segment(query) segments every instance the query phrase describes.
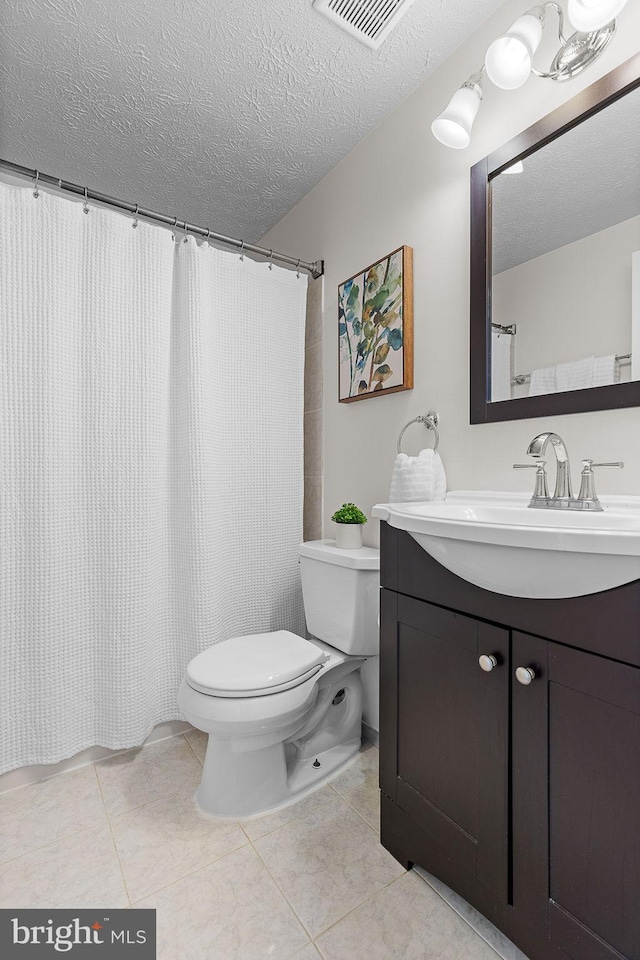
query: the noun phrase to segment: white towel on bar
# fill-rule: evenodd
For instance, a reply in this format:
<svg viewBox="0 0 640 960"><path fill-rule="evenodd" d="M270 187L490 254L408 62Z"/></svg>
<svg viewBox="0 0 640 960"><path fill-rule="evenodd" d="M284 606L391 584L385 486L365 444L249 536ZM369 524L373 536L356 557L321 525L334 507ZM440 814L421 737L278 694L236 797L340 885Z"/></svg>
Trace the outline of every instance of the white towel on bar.
<svg viewBox="0 0 640 960"><path fill-rule="evenodd" d="M446 492L446 475L440 454L430 448L421 450L418 456L411 456L401 453L396 456L393 468L389 498L389 502L396 503L414 501L425 501L444 500Z"/></svg>
<svg viewBox="0 0 640 960"><path fill-rule="evenodd" d="M618 360L616 354L594 358L593 371L592 387L596 387L618 383L620 374Z"/></svg>
<svg viewBox="0 0 640 960"><path fill-rule="evenodd" d="M594 361L594 357L590 356L580 360L558 364L556 367L556 388L558 393L559 392L589 388L593 385Z"/></svg>
<svg viewBox="0 0 640 960"><path fill-rule="evenodd" d="M543 394L556 393L556 366L534 369L531 374L529 390L529 396L534 396Z"/></svg>
<svg viewBox="0 0 640 960"><path fill-rule="evenodd" d="M591 356L580 360L558 364L554 367L542 368L533 371L531 376L529 396L609 385L619 382L619 363L615 354L598 357Z"/></svg>
<svg viewBox="0 0 640 960"><path fill-rule="evenodd" d="M493 402L511 399L511 360L513 335L501 334L493 329L491 341L491 401Z"/></svg>

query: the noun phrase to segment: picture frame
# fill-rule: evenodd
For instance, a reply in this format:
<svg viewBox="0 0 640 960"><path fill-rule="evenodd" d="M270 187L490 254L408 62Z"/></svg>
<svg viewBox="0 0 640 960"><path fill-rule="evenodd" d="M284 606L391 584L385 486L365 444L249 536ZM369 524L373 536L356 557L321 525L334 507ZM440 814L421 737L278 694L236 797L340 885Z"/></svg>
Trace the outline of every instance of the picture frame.
<svg viewBox="0 0 640 960"><path fill-rule="evenodd" d="M413 249L404 244L338 285L338 399L340 403L348 403L373 397L379 397L413 388Z"/></svg>

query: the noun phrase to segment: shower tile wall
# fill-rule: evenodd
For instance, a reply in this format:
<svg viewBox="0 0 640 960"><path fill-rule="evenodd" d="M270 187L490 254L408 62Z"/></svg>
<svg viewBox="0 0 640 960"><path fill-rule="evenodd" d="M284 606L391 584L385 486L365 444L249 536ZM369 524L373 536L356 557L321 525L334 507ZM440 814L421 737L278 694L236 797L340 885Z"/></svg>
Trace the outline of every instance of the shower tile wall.
<svg viewBox="0 0 640 960"><path fill-rule="evenodd" d="M309 280L307 303L305 350L304 425L304 512L303 535L305 541L322 538L323 458L322 452L323 442L322 403L323 386L322 367L322 309L323 279Z"/></svg>

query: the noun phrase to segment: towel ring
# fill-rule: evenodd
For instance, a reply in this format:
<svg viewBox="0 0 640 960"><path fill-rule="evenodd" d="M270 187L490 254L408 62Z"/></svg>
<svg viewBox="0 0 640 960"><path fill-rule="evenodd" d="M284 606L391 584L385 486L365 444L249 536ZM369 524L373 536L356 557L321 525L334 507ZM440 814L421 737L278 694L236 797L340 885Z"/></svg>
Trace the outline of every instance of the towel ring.
<svg viewBox="0 0 640 960"><path fill-rule="evenodd" d="M397 453L401 454L401 443L403 435L408 427L415 423L422 423L430 430L434 431L434 453L437 451L439 443L439 433L437 427L439 420L438 414L434 411L429 411L427 415L419 415L404 426L399 435L397 445Z"/></svg>

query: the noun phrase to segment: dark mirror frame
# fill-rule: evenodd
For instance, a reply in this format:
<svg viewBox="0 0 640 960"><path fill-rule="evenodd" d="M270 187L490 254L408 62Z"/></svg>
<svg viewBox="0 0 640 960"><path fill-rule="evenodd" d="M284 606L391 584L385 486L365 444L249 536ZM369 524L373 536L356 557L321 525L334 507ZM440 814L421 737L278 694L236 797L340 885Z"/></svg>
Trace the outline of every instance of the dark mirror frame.
<svg viewBox="0 0 640 960"><path fill-rule="evenodd" d="M637 54L471 168L470 331L470 423L476 424L635 406L640 406L640 381L489 403L490 377L492 264L491 181L495 176L518 160L523 159L640 85L640 54Z"/></svg>

